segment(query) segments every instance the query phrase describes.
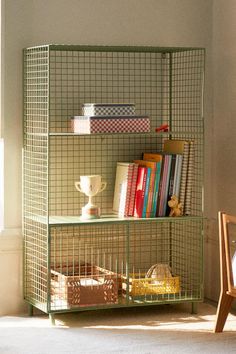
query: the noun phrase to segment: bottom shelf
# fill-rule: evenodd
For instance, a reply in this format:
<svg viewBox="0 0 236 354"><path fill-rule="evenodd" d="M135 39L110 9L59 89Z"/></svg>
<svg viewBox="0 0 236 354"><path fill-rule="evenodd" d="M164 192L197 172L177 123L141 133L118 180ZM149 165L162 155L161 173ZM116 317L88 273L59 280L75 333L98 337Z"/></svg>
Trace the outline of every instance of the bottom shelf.
<svg viewBox="0 0 236 354"><path fill-rule="evenodd" d="M108 223L77 225L50 226L50 238L47 233L47 226L45 226L45 234L41 236L42 224L32 223L25 238L25 253L24 290L25 298L29 303L47 313L55 312L78 311L94 309L185 302L196 302L202 300L203 268L203 219L177 219L172 223L168 222L144 221L128 223ZM158 265L166 266L161 278L154 274L150 274L150 270Z"/></svg>
<svg viewBox="0 0 236 354"><path fill-rule="evenodd" d="M119 303L119 296L127 301L156 301L160 297L179 294L181 292L180 283L180 277L172 275L169 265L160 263L153 266L145 273L140 272L127 275L117 273L105 268L102 268L95 264L87 263L78 263L69 265L59 266L51 270L51 307L55 308L82 307L105 305L115 305Z"/></svg>
<svg viewBox="0 0 236 354"><path fill-rule="evenodd" d="M77 267L70 268L66 267L51 271L51 296L50 311L80 310L113 307L153 304L184 301L192 301L201 300L201 288L187 289L184 283L181 286L181 277L177 276L173 276L169 272L168 277L163 273L168 271L168 266L164 264L159 264L159 268L155 267L152 273L131 273L128 277L94 265L86 263Z"/></svg>
<svg viewBox="0 0 236 354"><path fill-rule="evenodd" d="M48 306L47 302L42 304L41 302L37 303L26 300L30 305L40 310L45 313L63 313L76 312L87 311L108 309L121 308L139 307L150 306L155 306L169 304L192 303L198 303L203 301L203 297L188 296L184 296L184 294L178 294L178 296L164 296L157 299L153 300L146 298L142 298L134 300L128 299L128 300L122 296L118 296L118 300L117 304L108 304L88 306L82 306L72 307L67 304L62 302L55 304L55 303Z"/></svg>

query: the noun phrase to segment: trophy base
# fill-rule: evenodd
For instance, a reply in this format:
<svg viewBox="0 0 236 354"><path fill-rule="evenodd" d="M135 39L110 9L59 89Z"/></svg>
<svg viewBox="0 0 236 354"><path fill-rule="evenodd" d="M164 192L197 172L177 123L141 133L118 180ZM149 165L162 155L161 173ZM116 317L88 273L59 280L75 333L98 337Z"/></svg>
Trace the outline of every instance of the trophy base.
<svg viewBox="0 0 236 354"><path fill-rule="evenodd" d="M83 207L82 208L82 212L81 219L85 220L96 219L100 218L100 208L95 206L91 207L85 207L87 206Z"/></svg>

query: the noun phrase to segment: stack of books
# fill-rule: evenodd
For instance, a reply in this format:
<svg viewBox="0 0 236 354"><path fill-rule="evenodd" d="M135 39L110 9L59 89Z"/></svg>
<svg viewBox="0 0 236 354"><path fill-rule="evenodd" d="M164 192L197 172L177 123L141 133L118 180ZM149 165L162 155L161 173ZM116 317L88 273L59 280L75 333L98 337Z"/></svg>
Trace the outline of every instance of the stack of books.
<svg viewBox="0 0 236 354"><path fill-rule="evenodd" d="M71 126L72 132L81 134L104 133L131 133L150 132L150 118L146 115L135 115L135 105L133 104L120 103L114 104L104 103L106 104L91 103L87 103L82 106L82 116L75 116L71 118Z"/></svg>
<svg viewBox="0 0 236 354"><path fill-rule="evenodd" d="M169 216L170 210L168 206L168 202L174 194L176 195L183 208L183 215L191 215L191 200L194 168L194 141L180 140L173 139L164 141L163 152L151 153L143 153L142 159L131 162L117 162L113 207L113 211L121 217L132 216L140 218L148 218Z"/></svg>

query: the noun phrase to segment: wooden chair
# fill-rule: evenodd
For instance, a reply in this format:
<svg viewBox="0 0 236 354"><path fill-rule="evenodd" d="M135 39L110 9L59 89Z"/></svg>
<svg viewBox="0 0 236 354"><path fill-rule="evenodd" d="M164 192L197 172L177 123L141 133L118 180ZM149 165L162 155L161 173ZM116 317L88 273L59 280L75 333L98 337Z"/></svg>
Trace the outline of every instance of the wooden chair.
<svg viewBox="0 0 236 354"><path fill-rule="evenodd" d="M234 298L236 297L236 251L233 256L231 253L232 245L231 235L232 229L230 226L235 225L236 227L236 216L229 215L225 213L220 211L218 214L219 230L220 254L220 267L221 289L217 311L215 329L214 327L214 332L222 332L229 312ZM236 234L235 239L236 241Z"/></svg>

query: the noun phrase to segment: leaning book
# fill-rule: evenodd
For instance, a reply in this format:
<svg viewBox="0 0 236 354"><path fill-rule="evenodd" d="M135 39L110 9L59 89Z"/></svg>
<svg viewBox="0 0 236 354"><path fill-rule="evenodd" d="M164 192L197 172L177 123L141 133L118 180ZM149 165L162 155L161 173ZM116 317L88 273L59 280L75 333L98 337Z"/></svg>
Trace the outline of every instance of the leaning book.
<svg viewBox="0 0 236 354"><path fill-rule="evenodd" d="M172 140L168 140L164 141L164 151L168 153L177 154L182 154L181 169L180 178L178 182L179 184L177 192L179 196L179 200L182 205L184 215L191 215L191 207L192 191L194 171L194 141L188 140L180 140L174 139Z"/></svg>
<svg viewBox="0 0 236 354"><path fill-rule="evenodd" d="M114 190L113 207L113 211L121 217L128 216L129 212L132 186L132 180L135 164L131 162L117 162L116 170L115 185Z"/></svg>

